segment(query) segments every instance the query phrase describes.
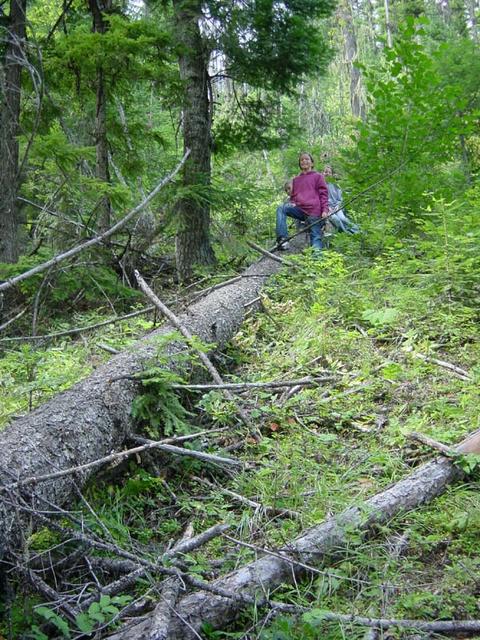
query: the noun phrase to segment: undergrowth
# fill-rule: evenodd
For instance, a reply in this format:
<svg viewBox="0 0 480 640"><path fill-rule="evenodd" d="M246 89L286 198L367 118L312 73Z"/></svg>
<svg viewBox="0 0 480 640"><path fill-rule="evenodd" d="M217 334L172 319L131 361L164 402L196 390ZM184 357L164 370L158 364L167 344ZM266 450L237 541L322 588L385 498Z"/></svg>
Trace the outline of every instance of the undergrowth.
<svg viewBox="0 0 480 640"><path fill-rule="evenodd" d="M205 424L230 426L229 432L211 440L198 440L189 446L221 454L222 448L243 441L243 450L236 454L251 466L241 474L191 459L147 456L130 460L121 473L96 482L84 495L91 509L77 505L77 515L99 535L106 533L127 549L140 550L157 559L190 522L197 533L219 522L231 523L230 535L239 543L220 537L182 558L183 569L206 580L256 558L263 548L281 548L306 528L361 502L402 478L435 453L408 436L415 431L447 444L454 444L479 427L479 368L478 289L480 266L472 247L478 247L479 232L475 229L468 237L444 219L445 203L436 204L417 235L373 256L365 250L365 238L337 238L335 246L316 262L308 252L291 258L297 268L283 270L263 293L264 314L249 317L229 346L224 358L236 366L223 376L231 381L295 380L307 376L330 378L312 388L251 389L238 400L264 434L259 442L238 430L234 407L217 392L192 395L188 407ZM434 620L477 618L480 577L476 532L480 519L476 461L469 466L470 476L430 504L394 518L365 541L353 529L345 548L303 583L281 586L272 597L300 608L295 616L247 610L235 626L218 632L205 626L204 638L280 640L365 638L365 628L350 622L328 620L324 612L385 618ZM7 355L2 365L12 378L3 387L23 388L21 404L7 403L4 415L25 410L33 378L37 386L63 355L63 382L50 381L52 393L88 371L93 350L74 342L60 350L24 348L16 377L12 373L14 354ZM169 430L177 434L192 416L172 400ZM55 543L43 531L32 536L30 547L43 554ZM131 336L112 328L101 335L119 347L127 345ZM17 599L13 611L28 610L27 625L38 625L45 610L36 613ZM152 593L152 579L139 580L133 597ZM227 489L257 502L257 509L240 502L223 490ZM170 393L171 379L153 379ZM396 630L391 637L411 637L407 631ZM467 269L459 254L472 256ZM130 324L130 334L141 327Z"/></svg>
<svg viewBox="0 0 480 640"><path fill-rule="evenodd" d="M14 417L23 415L40 404L84 378L96 368L113 356L104 347L119 351L129 347L143 334L154 326L150 319L139 317L110 325L95 330L92 338L79 339L66 336L54 339L38 340L26 343L9 338L0 341L0 430ZM110 319L111 315L102 315L90 312L74 315L68 324L65 320L49 324L51 333L66 331L73 327L89 326Z"/></svg>

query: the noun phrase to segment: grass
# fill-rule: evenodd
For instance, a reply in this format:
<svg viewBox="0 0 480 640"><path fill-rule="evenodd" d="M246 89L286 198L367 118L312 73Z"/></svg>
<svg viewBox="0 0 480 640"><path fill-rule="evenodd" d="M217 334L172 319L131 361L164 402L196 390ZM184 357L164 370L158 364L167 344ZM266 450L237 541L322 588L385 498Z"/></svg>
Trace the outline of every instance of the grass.
<svg viewBox="0 0 480 640"><path fill-rule="evenodd" d="M96 368L113 356L100 347L98 343L107 345L118 350L126 349L154 325L151 321L139 317L104 327L91 335L87 334L82 338L58 338L46 344L24 343L19 346L7 342L1 345L0 372L0 430L15 416L22 415L86 377ZM72 327L83 326L111 318L90 314L78 315L72 319Z"/></svg>
<svg viewBox="0 0 480 640"><path fill-rule="evenodd" d="M223 376L236 381L292 379L308 375L334 374L336 381L286 397L286 391L252 391L240 400L264 433L259 443L248 440L241 456L255 469L232 476L213 467L183 459L164 458L155 466L150 459L131 461L123 474L92 485L85 494L97 517L86 511L83 520L100 535L99 520L119 543L157 557L192 522L197 533L220 521L232 523L231 536L260 548L282 547L306 528L364 500L409 474L411 470L433 455L431 451L409 440L408 433L417 431L451 445L479 427L479 337L477 300L467 292L477 282L471 273L458 287L451 269L448 290L444 278L434 279L436 252L423 242L422 272L411 248L370 258L351 252L328 251L320 266L305 255L294 258L300 269L280 273L264 295L265 313L248 319L226 350L235 367ZM264 617L264 612L246 612L238 624L221 632L207 631L205 637L274 640L365 638L365 630L357 626L324 621L316 609L378 617L432 619L477 618L480 575L476 534L480 520L480 499L474 474L467 482L453 486L433 503L392 520L367 542L353 536L339 558L304 583L279 587L274 598L313 609L310 615ZM36 399L41 400L61 387L51 373L63 353L65 385L89 371L91 357L107 358L92 345L73 341L61 352L52 349L34 352L34 383L45 377L51 381ZM219 538L183 559L191 572L209 578L215 575L214 562L223 558L222 573L255 558L256 552ZM233 424L231 406L213 393L202 400L201 419L233 426L225 441L212 445L212 451L244 437ZM224 487L266 506L298 512L298 517L278 517L261 508L246 507L221 491ZM123 348L138 331L133 322L128 329L111 328L96 336ZM20 388L20 375L27 376L12 352L1 364L11 377L4 390ZM461 380L445 367L413 357L416 352L451 362L469 371L472 381ZM212 490L193 480L193 475L206 477L218 487ZM409 637L399 630L394 637Z"/></svg>

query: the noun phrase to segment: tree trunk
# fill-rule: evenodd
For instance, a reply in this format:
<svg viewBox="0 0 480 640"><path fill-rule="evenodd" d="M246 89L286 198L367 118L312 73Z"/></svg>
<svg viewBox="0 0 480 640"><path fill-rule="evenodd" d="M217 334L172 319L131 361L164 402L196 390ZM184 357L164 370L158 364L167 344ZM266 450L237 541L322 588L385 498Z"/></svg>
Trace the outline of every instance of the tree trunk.
<svg viewBox="0 0 480 640"><path fill-rule="evenodd" d="M96 178L105 183L110 185L110 176L108 154L107 123L107 96L105 86L104 68L100 65L97 69L96 76L96 105L95 128L96 164ZM104 5L99 4L100 0L89 0L89 5L93 21L92 30L96 33L104 34L108 26L104 19L102 11L110 10L110 0ZM111 206L109 196L103 196L100 202L99 209L100 213L99 218L99 228L102 232L111 226Z"/></svg>
<svg viewBox="0 0 480 640"><path fill-rule="evenodd" d="M353 17L353 11L349 0L345 0L340 7L340 11L342 19L344 42L344 55L350 79L350 102L352 115L363 120L365 117L365 109L361 94L361 76L358 68L354 64L357 59L357 42Z"/></svg>
<svg viewBox="0 0 480 640"><path fill-rule="evenodd" d="M478 44L479 40L478 35L478 27L477 14L478 8L477 4L475 0L466 0L465 6L468 18L467 21L467 29L470 31L473 41Z"/></svg>
<svg viewBox="0 0 480 640"><path fill-rule="evenodd" d="M131 411L132 401L139 392L139 384L130 378L144 368L145 364L154 360L157 350L155 338L169 333L174 329L167 324L126 352L114 357L106 364L96 370L90 377L52 399L31 413L10 424L0 435L0 484L5 485L22 478L36 476L91 462L120 448L127 434L133 430ZM245 305L256 298L265 280L281 267L276 261L266 258L248 268L240 282L220 288L189 308L180 318L180 322L203 341L221 346L231 339L243 320L246 310ZM0 499L0 559L8 547L19 543L16 515L13 509ZM72 478L65 477L40 483L35 488L36 493L57 504L64 504L74 492ZM185 350L185 343L177 341L168 347L172 369L175 366L175 355ZM81 485L87 480L89 474L83 473L74 480ZM0 487L0 498L8 496Z"/></svg>
<svg viewBox="0 0 480 640"><path fill-rule="evenodd" d="M390 20L390 13L389 0L384 0L385 18L385 25L387 41L387 45L390 49L393 43L392 36L392 26Z"/></svg>
<svg viewBox="0 0 480 640"><path fill-rule="evenodd" d="M316 567L325 566L329 560L342 554L342 550L352 548L350 539L352 530L359 533L363 539L374 533L376 528L390 522L392 518L429 502L443 493L449 484L463 476L463 472L447 458L441 458L417 469L411 475L384 491L367 500L361 505L348 508L340 514L312 528L278 551L276 556L267 555L212 583L213 587L227 591L237 596L243 595L257 597L259 602L267 595L283 584L296 582L307 574L307 569L297 563ZM236 600L204 591L198 591L183 597L175 608L177 614L171 618L167 640L195 640L203 624L207 623L215 629L222 629L237 618L249 605ZM108 640L125 640L130 637L139 640L147 640L150 621L148 617L139 624L128 628L128 634L120 630ZM476 433L459 447L459 451L478 453L480 449L480 436Z"/></svg>
<svg viewBox="0 0 480 640"><path fill-rule="evenodd" d="M178 227L176 239L177 268L181 281L189 278L194 264L213 264L215 259L210 240L210 209L204 198L210 184L211 174L211 116L208 83L208 56L202 40L199 24L201 13L199 0L173 0L177 40L180 52L179 59L180 77L184 84L183 125L184 148L192 151L184 168L183 185L188 193L177 203Z"/></svg>
<svg viewBox="0 0 480 640"><path fill-rule="evenodd" d="M26 0L11 0L9 22L6 32L6 43L4 57L0 71L0 90L1 94L0 117L0 262L14 263L18 260L19 252L18 232L19 220L19 212L17 202L17 196L20 180L18 173L19 147L17 138L19 126L21 97L21 72L24 53L26 14Z"/></svg>

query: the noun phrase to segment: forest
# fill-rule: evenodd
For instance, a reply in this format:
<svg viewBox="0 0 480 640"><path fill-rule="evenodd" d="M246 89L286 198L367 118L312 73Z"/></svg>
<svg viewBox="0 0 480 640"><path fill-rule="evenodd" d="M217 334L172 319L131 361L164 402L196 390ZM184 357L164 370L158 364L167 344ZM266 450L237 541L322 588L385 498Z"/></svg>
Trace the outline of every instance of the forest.
<svg viewBox="0 0 480 640"><path fill-rule="evenodd" d="M0 640L209 640L426 640L436 638L480 638L480 557L478 553L480 458L480 43L477 0L0 0ZM331 212L347 214L347 231L327 216L321 250L309 243L311 229L289 220L289 245L280 243L275 211L288 200L284 184L302 171L302 153L342 196Z"/></svg>

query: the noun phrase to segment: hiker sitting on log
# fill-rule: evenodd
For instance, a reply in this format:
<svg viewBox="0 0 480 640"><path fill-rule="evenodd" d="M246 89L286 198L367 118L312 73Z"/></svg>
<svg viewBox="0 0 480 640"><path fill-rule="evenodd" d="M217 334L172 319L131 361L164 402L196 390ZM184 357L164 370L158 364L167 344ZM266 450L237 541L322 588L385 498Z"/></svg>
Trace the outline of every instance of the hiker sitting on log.
<svg viewBox="0 0 480 640"><path fill-rule="evenodd" d="M326 165L324 168L323 174L327 179L329 214L328 219L337 231L353 234L359 233L360 229L358 225L351 221L346 215L343 208L343 198L341 189L333 180L334 176L334 172L331 165Z"/></svg>
<svg viewBox="0 0 480 640"><path fill-rule="evenodd" d="M299 165L301 173L293 179L289 201L279 206L276 212L276 225L277 247L279 251L289 249L288 239L287 216L306 223L309 227L310 235L310 243L315 252L319 253L323 247L323 223L322 218L328 215L328 189L323 175L313 170L314 160L310 153L302 152L299 156Z"/></svg>

